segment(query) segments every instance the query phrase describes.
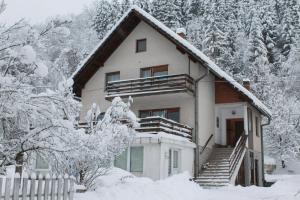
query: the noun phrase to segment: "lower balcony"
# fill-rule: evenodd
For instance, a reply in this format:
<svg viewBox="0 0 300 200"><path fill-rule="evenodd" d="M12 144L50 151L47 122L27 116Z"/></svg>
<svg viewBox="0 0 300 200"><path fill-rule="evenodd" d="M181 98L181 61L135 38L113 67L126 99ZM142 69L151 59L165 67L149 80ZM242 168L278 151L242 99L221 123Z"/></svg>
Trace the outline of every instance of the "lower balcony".
<svg viewBox="0 0 300 200"><path fill-rule="evenodd" d="M192 128L186 125L181 124L172 120L157 116L154 117L140 118L140 127L135 130L138 132L148 133L155 134L162 132L168 134L179 136L187 138L191 140L192 138Z"/></svg>
<svg viewBox="0 0 300 200"><path fill-rule="evenodd" d="M171 93L180 93L184 92L194 94L194 80L189 75L185 74L179 74L177 75L169 75L153 77L142 78L125 80L112 81L107 83L106 88L106 100L112 100L115 96L126 97L133 96L131 97L144 96L155 95Z"/></svg>

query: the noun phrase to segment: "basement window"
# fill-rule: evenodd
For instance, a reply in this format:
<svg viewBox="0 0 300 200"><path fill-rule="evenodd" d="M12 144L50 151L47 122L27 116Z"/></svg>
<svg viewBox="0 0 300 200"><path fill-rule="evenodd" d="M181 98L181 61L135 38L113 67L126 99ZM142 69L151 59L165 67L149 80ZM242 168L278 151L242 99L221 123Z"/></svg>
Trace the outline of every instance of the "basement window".
<svg viewBox="0 0 300 200"><path fill-rule="evenodd" d="M146 39L138 39L140 40L136 40L136 51L137 53L141 52L145 52L146 50Z"/></svg>

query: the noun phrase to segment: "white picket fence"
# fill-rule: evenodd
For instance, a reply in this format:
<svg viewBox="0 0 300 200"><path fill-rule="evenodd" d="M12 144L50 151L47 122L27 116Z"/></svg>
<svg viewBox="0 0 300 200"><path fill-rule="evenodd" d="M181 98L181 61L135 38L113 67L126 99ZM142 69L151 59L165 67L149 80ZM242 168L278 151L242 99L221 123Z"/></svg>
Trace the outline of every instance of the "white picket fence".
<svg viewBox="0 0 300 200"><path fill-rule="evenodd" d="M29 176L24 174L21 178L19 174L16 174L13 178L9 177L0 177L0 200L73 200L74 192L74 177L69 177L68 175L62 176L39 175L38 177L34 174Z"/></svg>

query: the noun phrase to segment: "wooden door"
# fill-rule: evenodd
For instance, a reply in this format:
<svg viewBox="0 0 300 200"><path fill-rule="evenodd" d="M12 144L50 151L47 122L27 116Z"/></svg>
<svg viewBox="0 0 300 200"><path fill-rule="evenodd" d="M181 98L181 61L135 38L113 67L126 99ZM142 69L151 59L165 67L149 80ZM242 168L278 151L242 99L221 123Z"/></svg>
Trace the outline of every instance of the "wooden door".
<svg viewBox="0 0 300 200"><path fill-rule="evenodd" d="M238 140L242 134L244 130L244 125L243 118L239 118L235 119L228 119L226 120L227 138L227 145L233 147L235 146Z"/></svg>

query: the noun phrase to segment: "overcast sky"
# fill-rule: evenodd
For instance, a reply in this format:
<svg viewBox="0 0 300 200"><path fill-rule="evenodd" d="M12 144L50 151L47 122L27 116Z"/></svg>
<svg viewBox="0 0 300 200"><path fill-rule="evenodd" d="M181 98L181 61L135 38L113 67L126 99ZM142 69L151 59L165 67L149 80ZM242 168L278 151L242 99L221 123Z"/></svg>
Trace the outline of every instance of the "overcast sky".
<svg viewBox="0 0 300 200"><path fill-rule="evenodd" d="M85 5L89 5L94 0L5 0L7 7L5 11L0 18L1 21L5 21L11 23L21 18L25 18L32 23L36 23L41 22L50 16L70 14L71 13L79 13L83 9Z"/></svg>

